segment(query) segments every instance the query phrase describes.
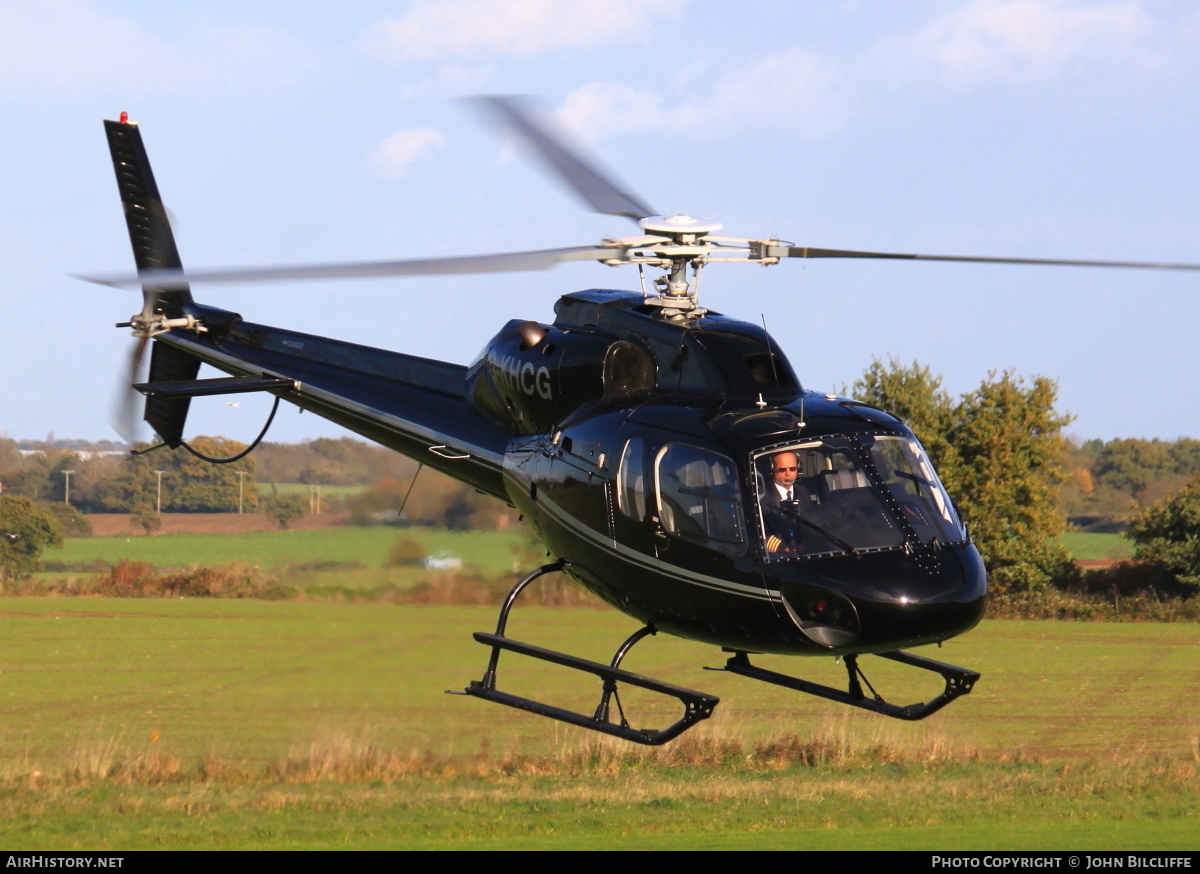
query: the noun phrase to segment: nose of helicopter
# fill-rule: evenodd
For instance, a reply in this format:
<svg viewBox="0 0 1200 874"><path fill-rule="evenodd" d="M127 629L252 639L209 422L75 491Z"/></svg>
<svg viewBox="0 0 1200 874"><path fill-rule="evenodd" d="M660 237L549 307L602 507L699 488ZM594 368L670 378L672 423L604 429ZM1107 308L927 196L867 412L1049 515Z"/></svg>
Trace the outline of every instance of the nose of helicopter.
<svg viewBox="0 0 1200 874"><path fill-rule="evenodd" d="M806 572L779 582L785 609L803 637L827 649L850 653L882 652L945 640L972 629L983 616L986 592L986 573L977 550L971 545L950 545L914 551L899 560L894 552L835 557L807 564Z"/></svg>

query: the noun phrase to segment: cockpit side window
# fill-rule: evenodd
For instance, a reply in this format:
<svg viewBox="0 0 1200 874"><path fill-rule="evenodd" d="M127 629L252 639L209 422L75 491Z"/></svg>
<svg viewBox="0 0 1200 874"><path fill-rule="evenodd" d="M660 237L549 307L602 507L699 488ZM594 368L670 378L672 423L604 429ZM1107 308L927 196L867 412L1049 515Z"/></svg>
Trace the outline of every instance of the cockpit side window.
<svg viewBox="0 0 1200 874"><path fill-rule="evenodd" d="M944 543L963 539L965 533L948 495L934 472L932 465L919 444L907 439L891 437L878 437L873 440L870 450L872 461L882 476L889 490L921 541L928 543L936 539Z"/></svg>
<svg viewBox="0 0 1200 874"><path fill-rule="evenodd" d="M728 552L736 552L745 541L736 468L731 460L715 452L686 444L669 443L658 452L655 468L659 520L667 533L701 542Z"/></svg>
<svg viewBox="0 0 1200 874"><path fill-rule="evenodd" d="M634 437L627 441L621 456L617 482L618 506L621 512L627 516L640 520L645 518L646 510L643 439Z"/></svg>

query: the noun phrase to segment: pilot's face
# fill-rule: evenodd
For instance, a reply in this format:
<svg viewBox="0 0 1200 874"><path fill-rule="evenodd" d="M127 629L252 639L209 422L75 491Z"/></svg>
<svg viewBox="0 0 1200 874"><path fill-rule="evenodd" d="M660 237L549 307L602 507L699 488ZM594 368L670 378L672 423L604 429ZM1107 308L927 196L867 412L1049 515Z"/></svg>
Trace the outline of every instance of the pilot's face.
<svg viewBox="0 0 1200 874"><path fill-rule="evenodd" d="M773 458L774 482L778 485L789 489L796 482L798 471L798 458L794 453L786 452L777 455Z"/></svg>

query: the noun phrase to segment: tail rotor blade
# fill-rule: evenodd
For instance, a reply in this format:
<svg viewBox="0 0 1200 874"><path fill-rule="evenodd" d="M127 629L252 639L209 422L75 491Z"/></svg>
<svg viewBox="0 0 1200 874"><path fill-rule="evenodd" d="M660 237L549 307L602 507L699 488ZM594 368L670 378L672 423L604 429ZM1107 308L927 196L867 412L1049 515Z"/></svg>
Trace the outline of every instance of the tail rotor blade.
<svg viewBox="0 0 1200 874"><path fill-rule="evenodd" d="M111 423L115 431L128 443L137 442L142 421L140 404L143 400L140 394L132 388L133 384L141 381L145 355L149 342L147 338L141 338L134 344L128 363L128 367L117 387Z"/></svg>

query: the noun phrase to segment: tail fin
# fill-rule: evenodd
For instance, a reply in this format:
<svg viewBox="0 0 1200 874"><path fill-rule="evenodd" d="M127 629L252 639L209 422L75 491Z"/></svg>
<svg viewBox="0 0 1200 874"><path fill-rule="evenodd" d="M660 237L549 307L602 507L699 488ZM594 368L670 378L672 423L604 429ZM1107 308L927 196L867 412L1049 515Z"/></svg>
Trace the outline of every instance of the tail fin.
<svg viewBox="0 0 1200 874"><path fill-rule="evenodd" d="M105 128L136 264L138 270L161 268L183 268L167 215L156 184L137 124L126 121L123 112L121 121L104 121ZM153 294L167 310L193 302L188 289L166 291L155 288L143 287L144 294Z"/></svg>
<svg viewBox="0 0 1200 874"><path fill-rule="evenodd" d="M104 121L105 128L137 269L182 268L166 209L161 200L137 124L128 122L123 112L120 121ZM147 399L144 417L164 442L173 448L180 445L191 398L151 398ZM149 382L196 379L201 361L174 347L157 342L153 345ZM166 290L143 284L144 314L161 312L171 318L183 316L183 306L194 303L188 288Z"/></svg>

